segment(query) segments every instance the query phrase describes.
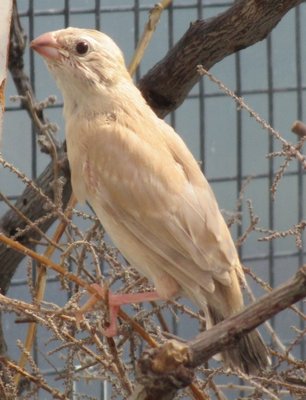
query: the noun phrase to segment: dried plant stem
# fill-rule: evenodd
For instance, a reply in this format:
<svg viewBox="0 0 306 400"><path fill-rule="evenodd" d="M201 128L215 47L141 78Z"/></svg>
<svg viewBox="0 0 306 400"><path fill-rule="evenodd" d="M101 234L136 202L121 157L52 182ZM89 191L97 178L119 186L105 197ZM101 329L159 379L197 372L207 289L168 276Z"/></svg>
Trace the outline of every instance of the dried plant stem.
<svg viewBox="0 0 306 400"><path fill-rule="evenodd" d="M144 31L135 51L131 62L128 68L130 74L133 76L137 68L140 63L146 49L151 39L159 21L161 15L165 8L169 6L172 0L163 0L158 3L151 9L149 13L149 17L145 27Z"/></svg>
<svg viewBox="0 0 306 400"><path fill-rule="evenodd" d="M10 163L5 160L0 153L0 164L2 164L4 168L7 168L17 176L20 180L34 191L41 199L41 201L44 201L46 205L47 206L53 211L57 212L58 216L65 220L68 224L71 221L67 220L65 215L58 207L34 182L34 181L29 178Z"/></svg>
<svg viewBox="0 0 306 400"><path fill-rule="evenodd" d="M125 370L123 362L118 353L117 348L115 342L113 338L107 338L107 341L113 357L113 361L114 363L117 367L118 371L118 375L120 376L120 380L122 383L129 396L132 392L132 385L127 376L126 370Z"/></svg>
<svg viewBox="0 0 306 400"><path fill-rule="evenodd" d="M30 352L32 348L36 332L37 325L35 322L29 324L26 338L24 346L25 351L23 351L20 357L18 364L20 368L24 368L27 359L26 352ZM38 305L43 299L46 287L47 275L47 271L44 265L40 264L38 276L37 277L35 289L36 289L36 294L35 299ZM52 243L58 243L64 232L67 226L67 220L66 220L59 223L55 232L52 239ZM76 202L74 195L72 195L68 203L67 207L67 211L65 214L68 219L70 218L73 208ZM56 248L53 244L49 245L44 254L45 257L50 258L54 252ZM14 379L17 387L20 379L20 374L16 374Z"/></svg>
<svg viewBox="0 0 306 400"><path fill-rule="evenodd" d="M98 293L88 284L80 278L74 274L69 272L65 268L49 259L49 258L34 251L24 246L20 243L11 239L7 236L0 232L0 241L17 251L23 254L32 258L41 264L45 266L54 270L67 279L79 285L84 288L90 293L99 297L100 297Z"/></svg>
<svg viewBox="0 0 306 400"><path fill-rule="evenodd" d="M66 400L70 399L57 390L53 388L52 388L43 381L40 378L29 373L11 361L6 358L2 357L0 360L0 363L4 364L10 369L11 369L37 385L39 387L43 389L47 392L51 394L54 399Z"/></svg>
<svg viewBox="0 0 306 400"><path fill-rule="evenodd" d="M248 382L250 382L256 388L261 392L265 394L270 398L273 400L279 400L279 397L277 396L269 390L262 385L260 383L256 382L255 377L254 379L247 375L241 372L239 372L239 376Z"/></svg>
<svg viewBox="0 0 306 400"><path fill-rule="evenodd" d="M0 233L0 241L10 247L23 254L32 258L44 266L50 268L58 273L68 280L69 280L82 287L89 293L97 297L103 301L103 297L92 286L76 275L68 271L60 265L54 262L46 256L38 254L38 253L24 246L20 243L11 239L2 233ZM127 314L120 309L119 316L130 324L133 328L151 347L155 347L158 345L156 341L134 320L130 318Z"/></svg>
<svg viewBox="0 0 306 400"><path fill-rule="evenodd" d="M209 400L209 398L204 392L199 389L197 385L193 384L192 383L189 387L190 390L195 400Z"/></svg>
<svg viewBox="0 0 306 400"><path fill-rule="evenodd" d="M228 88L219 80L212 74L206 70L203 66L199 65L197 69L199 74L207 76L210 80L218 86L224 93L230 97L235 101L239 108L245 109L249 114L253 118L276 139L280 141L285 152L287 156L294 157L299 161L304 169L306 169L306 159L304 155L300 151L297 147L290 143L281 136L279 132L274 129L271 125L258 115L243 99L243 98L238 96L232 91Z"/></svg>
<svg viewBox="0 0 306 400"><path fill-rule="evenodd" d="M271 336L271 337L273 341L284 354L286 354L286 349L285 345L284 345L269 321L265 321L264 325ZM253 303L257 300L256 299L252 290L248 283L246 281L245 286L245 287L249 296L249 297ZM288 353L288 357L291 361L295 361L292 355ZM272 292L272 288L268 291ZM290 306L293 307L295 306Z"/></svg>
<svg viewBox="0 0 306 400"><path fill-rule="evenodd" d="M36 252L9 238L5 234L0 233L0 241L20 252L34 259L44 266L52 269L60 274L67 279L73 282L87 290L91 294L96 296L102 300L104 300L94 288L76 275L68 271L60 265L55 263L47 257L45 255L41 255ZM125 312L120 309L118 315L123 319L128 322L139 335L152 347L157 347L158 343L133 319L128 316ZM200 395L199 389L193 384L189 386L196 400L205 400L205 397L199 397Z"/></svg>
<svg viewBox="0 0 306 400"><path fill-rule="evenodd" d="M27 223L27 227L26 230L31 229L35 229L40 235L42 237L51 245L58 248L58 244L51 240L39 227L38 221L33 222L18 209L4 194L0 192L0 200L3 200L17 215ZM23 234L24 230L23 231L23 232L18 230L16 234L14 235L14 239L19 237Z"/></svg>

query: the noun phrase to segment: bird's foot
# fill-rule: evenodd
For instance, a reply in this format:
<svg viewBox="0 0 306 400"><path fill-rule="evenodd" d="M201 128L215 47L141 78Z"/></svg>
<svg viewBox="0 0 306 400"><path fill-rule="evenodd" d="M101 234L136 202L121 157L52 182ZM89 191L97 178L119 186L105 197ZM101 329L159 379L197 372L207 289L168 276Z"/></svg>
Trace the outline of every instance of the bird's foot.
<svg viewBox="0 0 306 400"><path fill-rule="evenodd" d="M92 284L91 287L95 289L98 295L92 295L88 301L77 311L75 316L77 325L78 327L83 319L84 313L92 310L97 302L102 298L106 301L109 307L109 326L101 332L106 336L111 337L116 336L117 332L117 318L121 305L137 303L148 301L153 301L161 299L156 291L137 293L114 294L102 287L98 284Z"/></svg>

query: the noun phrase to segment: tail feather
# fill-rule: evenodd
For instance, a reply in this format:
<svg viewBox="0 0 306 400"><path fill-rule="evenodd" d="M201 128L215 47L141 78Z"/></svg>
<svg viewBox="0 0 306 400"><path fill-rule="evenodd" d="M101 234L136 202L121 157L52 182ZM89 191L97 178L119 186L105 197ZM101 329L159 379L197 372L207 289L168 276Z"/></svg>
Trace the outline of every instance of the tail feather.
<svg viewBox="0 0 306 400"><path fill-rule="evenodd" d="M240 369L243 372L247 374L256 374L259 370L267 368L271 364L267 348L262 339L258 331L254 330L241 338L236 347L225 351L221 353L222 358L226 366L231 368L235 367ZM220 313L211 307L209 307L209 311L212 324L214 325L223 320L225 318Z"/></svg>

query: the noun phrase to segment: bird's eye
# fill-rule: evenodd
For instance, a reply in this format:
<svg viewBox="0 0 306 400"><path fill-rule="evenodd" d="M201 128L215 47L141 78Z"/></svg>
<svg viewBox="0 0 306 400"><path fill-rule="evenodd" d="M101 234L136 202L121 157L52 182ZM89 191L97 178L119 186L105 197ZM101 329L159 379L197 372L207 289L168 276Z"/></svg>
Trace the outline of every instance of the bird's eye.
<svg viewBox="0 0 306 400"><path fill-rule="evenodd" d="M83 55L87 53L89 48L89 46L87 42L85 41L81 41L77 43L75 47L76 52L80 55Z"/></svg>

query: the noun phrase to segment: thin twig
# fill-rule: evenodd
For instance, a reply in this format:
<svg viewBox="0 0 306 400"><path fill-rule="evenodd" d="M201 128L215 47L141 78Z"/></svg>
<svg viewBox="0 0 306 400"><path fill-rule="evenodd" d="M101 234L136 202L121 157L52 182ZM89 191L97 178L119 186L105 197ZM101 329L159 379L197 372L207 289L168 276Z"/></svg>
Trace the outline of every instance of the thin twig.
<svg viewBox="0 0 306 400"><path fill-rule="evenodd" d="M135 51L131 62L128 69L132 77L135 72L143 57L145 51L156 29L158 23L160 19L161 15L165 8L166 8L171 4L172 0L162 0L153 7L150 11L148 20L145 26L144 31L139 42Z"/></svg>

